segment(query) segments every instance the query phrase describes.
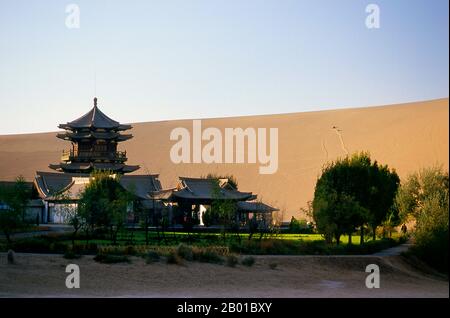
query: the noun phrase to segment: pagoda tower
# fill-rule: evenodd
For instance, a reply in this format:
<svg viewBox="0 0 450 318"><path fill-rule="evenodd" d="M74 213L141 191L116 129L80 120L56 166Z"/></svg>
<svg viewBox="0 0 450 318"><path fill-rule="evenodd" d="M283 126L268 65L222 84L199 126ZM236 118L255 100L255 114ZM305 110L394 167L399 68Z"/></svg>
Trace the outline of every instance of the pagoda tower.
<svg viewBox="0 0 450 318"><path fill-rule="evenodd" d="M97 98L94 98L94 107L87 113L74 121L59 125L58 127L66 131L63 133L58 133L57 137L71 142L71 150L64 150L59 164L50 164L49 167L60 172L73 173L89 173L94 170L108 170L117 173L127 173L135 171L140 168L139 166L125 165L126 160L127 162L126 151L117 151L118 143L132 138L132 134L122 134L122 132L131 129L132 125L125 125L113 120L104 114L97 106Z"/></svg>

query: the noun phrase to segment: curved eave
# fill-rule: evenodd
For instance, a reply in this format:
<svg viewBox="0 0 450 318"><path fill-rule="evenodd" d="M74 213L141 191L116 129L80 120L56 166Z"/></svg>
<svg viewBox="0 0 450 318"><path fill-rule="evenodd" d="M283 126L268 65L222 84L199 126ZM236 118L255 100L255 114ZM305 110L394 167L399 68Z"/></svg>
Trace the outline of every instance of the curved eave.
<svg viewBox="0 0 450 318"><path fill-rule="evenodd" d="M54 170L61 172L63 171L60 164L49 164L48 167Z"/></svg>
<svg viewBox="0 0 450 318"><path fill-rule="evenodd" d="M58 133L56 137L65 140L74 140L91 139L108 140L125 141L130 139L134 136L130 134L124 135L114 132L98 133L99 132L83 133L69 133L65 132L67 133Z"/></svg>
<svg viewBox="0 0 450 318"><path fill-rule="evenodd" d="M117 139L118 142L125 141L133 138L133 135L129 134L127 135L119 135Z"/></svg>
<svg viewBox="0 0 450 318"><path fill-rule="evenodd" d="M139 165L132 165L134 166L129 165L125 165L122 170L124 173L128 173L133 172L141 168L140 167Z"/></svg>
<svg viewBox="0 0 450 318"><path fill-rule="evenodd" d="M244 201L249 199L252 197L252 193L245 193L228 195L224 195L220 197L214 198L211 196L206 196L200 195L198 196L193 193L187 192L185 192L182 190L178 191L174 191L172 195L177 198L181 199L190 200L227 200Z"/></svg>
<svg viewBox="0 0 450 318"><path fill-rule="evenodd" d="M85 165L70 163L72 164L59 163L61 164L50 164L49 167L54 170L61 172L67 171L74 172L80 171L83 172L88 172L93 169L102 170L110 170L116 172L130 173L140 169L139 165L112 164L94 163L90 163Z"/></svg>
<svg viewBox="0 0 450 318"><path fill-rule="evenodd" d="M120 124L117 128L117 130L121 131L128 130L132 128L132 126L128 124Z"/></svg>

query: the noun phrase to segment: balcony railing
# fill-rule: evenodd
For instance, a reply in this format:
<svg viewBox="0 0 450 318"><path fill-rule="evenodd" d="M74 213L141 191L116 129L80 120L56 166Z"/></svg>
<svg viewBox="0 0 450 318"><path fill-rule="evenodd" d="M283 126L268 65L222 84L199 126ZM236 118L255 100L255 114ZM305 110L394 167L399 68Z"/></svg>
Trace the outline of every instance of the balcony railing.
<svg viewBox="0 0 450 318"><path fill-rule="evenodd" d="M122 162L127 160L126 151L107 152L91 151L83 151L63 150L61 158L61 161L68 161L79 160L83 161L98 160L102 161L103 160L107 160L120 161Z"/></svg>

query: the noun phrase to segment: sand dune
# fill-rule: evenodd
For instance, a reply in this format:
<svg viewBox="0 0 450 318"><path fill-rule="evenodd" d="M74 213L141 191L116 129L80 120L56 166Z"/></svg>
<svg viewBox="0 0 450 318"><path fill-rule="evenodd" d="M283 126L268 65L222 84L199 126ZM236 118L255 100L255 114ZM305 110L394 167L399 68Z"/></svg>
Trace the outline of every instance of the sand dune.
<svg viewBox="0 0 450 318"><path fill-rule="evenodd" d="M120 148L128 150L129 164L139 164L142 168L136 173L159 173L164 187L175 186L178 176L200 176L209 173L231 173L237 177L240 189L257 193L261 199L282 209L284 219L289 219L291 215L300 216L300 207L306 206L307 201L312 199L315 182L324 163L349 153L362 150L369 151L373 158L396 169L402 179L416 169L439 163L448 171L449 135L449 100L448 98L431 101L375 107L261 116L255 116L202 120L202 128L216 127L223 131L227 127L243 127L266 128L277 127L279 131L279 162L278 171L271 175L260 175L258 169L260 164L172 164L169 153L174 141L170 141L169 136L172 129L176 127L185 127L192 131L192 121L185 120L139 123L135 124L132 131L134 138L122 144ZM49 170L48 164L58 162L62 150L70 145L56 138L54 133L0 136L0 180L10 180L21 174L31 181L36 170ZM60 122L66 122L74 118L61 118ZM80 115L89 110L80 108ZM108 115L108 108L103 106L103 111Z"/></svg>

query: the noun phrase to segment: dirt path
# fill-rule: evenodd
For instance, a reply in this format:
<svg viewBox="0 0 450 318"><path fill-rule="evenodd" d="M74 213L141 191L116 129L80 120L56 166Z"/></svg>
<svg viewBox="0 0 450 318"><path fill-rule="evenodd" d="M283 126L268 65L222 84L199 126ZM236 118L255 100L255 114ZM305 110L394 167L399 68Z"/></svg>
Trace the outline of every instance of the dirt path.
<svg viewBox="0 0 450 318"><path fill-rule="evenodd" d="M402 254L402 253L407 251L413 244L411 243L406 243L384 250L381 251L377 253L372 254L375 256L397 256Z"/></svg>
<svg viewBox="0 0 450 318"><path fill-rule="evenodd" d="M449 297L449 287L448 280L422 274L411 267L398 256L377 257L373 256L257 256L255 265L251 268L239 265L235 268L219 265L191 262L186 262L182 265L168 265L163 261L148 265L140 258L132 257L132 264L119 264L109 265L96 263L89 255L77 260L67 260L59 255L17 254L17 265L6 265L6 256L3 252L0 256L0 297L222 297L392 297ZM66 274L65 269L68 263L74 263L80 266L81 289L66 289L65 284ZM365 285L366 274L365 267L369 264L376 264L380 266L381 280L381 289L368 289ZM276 269L271 269L269 264L277 264Z"/></svg>

